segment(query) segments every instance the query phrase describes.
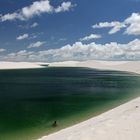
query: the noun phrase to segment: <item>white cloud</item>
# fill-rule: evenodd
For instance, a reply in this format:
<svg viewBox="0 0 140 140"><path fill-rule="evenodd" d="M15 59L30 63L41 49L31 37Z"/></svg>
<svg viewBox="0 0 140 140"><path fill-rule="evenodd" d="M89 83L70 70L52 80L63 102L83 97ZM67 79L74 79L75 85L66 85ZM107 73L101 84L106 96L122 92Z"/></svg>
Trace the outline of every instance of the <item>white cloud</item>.
<svg viewBox="0 0 140 140"><path fill-rule="evenodd" d="M88 41L94 39L98 39L102 37L101 35L96 34L92 34L88 36L84 36L86 37L80 39L80 41Z"/></svg>
<svg viewBox="0 0 140 140"><path fill-rule="evenodd" d="M75 44L71 45L67 45L57 49L52 49L41 51L36 52L32 51L29 51L25 50L13 53L8 54L7 56L2 56L3 60L8 60L28 61L42 61L47 62L58 61L77 60L88 60L92 59L105 60L140 60L140 39L136 39L126 44L121 44L116 42L112 42L104 44L97 44L94 42L88 44L84 44L81 42L76 42Z"/></svg>
<svg viewBox="0 0 140 140"><path fill-rule="evenodd" d="M113 34L118 32L119 31L123 28L125 28L125 32L123 33L130 35L140 35L140 14L138 13L132 13L132 15L124 20L123 22L116 21L110 22L102 22L98 24L93 25L92 27L95 28L111 28L111 31L110 29L109 34Z"/></svg>
<svg viewBox="0 0 140 140"><path fill-rule="evenodd" d="M112 22L102 22L98 24L93 25L92 27L95 28L102 28L113 27L119 24L120 24L120 22L114 21Z"/></svg>
<svg viewBox="0 0 140 140"><path fill-rule="evenodd" d="M28 34L24 34L19 36L15 39L19 40L22 40L28 38L30 36Z"/></svg>
<svg viewBox="0 0 140 140"><path fill-rule="evenodd" d="M39 24L36 22L35 22L31 24L18 25L18 27L22 28L23 29L28 29L37 27Z"/></svg>
<svg viewBox="0 0 140 140"><path fill-rule="evenodd" d="M112 21L114 22L102 22L98 24L91 26L94 28L111 28L111 31L110 29L109 34L113 34L121 30L121 28L123 28L127 26L123 23L116 21Z"/></svg>
<svg viewBox="0 0 140 140"><path fill-rule="evenodd" d="M140 14L138 13L134 13L124 21L125 23L125 25L126 23L128 27L127 28L125 32L126 34L133 35L140 35Z"/></svg>
<svg viewBox="0 0 140 140"><path fill-rule="evenodd" d="M55 11L56 13L68 11L70 10L70 7L71 9L74 5L71 4L71 2L64 2L59 6L55 9Z"/></svg>
<svg viewBox="0 0 140 140"><path fill-rule="evenodd" d="M34 43L32 43L28 46L26 47L29 48L37 48L42 46L45 42L38 41Z"/></svg>
<svg viewBox="0 0 140 140"><path fill-rule="evenodd" d="M25 7L17 11L17 12L5 14L6 15L0 15L0 21L7 21L18 20L16 19L21 20L26 20L32 18L32 17L41 15L43 13L55 13L69 11L71 7L73 7L72 3L68 1L69 2L64 2L59 6L56 8L51 5L49 0L39 0L41 1L36 1L31 4L33 5L27 6Z"/></svg>
<svg viewBox="0 0 140 140"><path fill-rule="evenodd" d="M68 39L66 38L61 38L57 41L66 41Z"/></svg>
<svg viewBox="0 0 140 140"><path fill-rule="evenodd" d="M6 51L6 49L0 48L0 53Z"/></svg>
<svg viewBox="0 0 140 140"><path fill-rule="evenodd" d="M14 13L10 13L3 15L1 13L0 18L1 23L2 22L7 21L7 20L12 21L17 19L24 20L24 17L23 19L22 15L19 14L15 12Z"/></svg>
<svg viewBox="0 0 140 140"><path fill-rule="evenodd" d="M39 23L35 22L29 27L34 28L38 26L38 24Z"/></svg>
<svg viewBox="0 0 140 140"><path fill-rule="evenodd" d="M22 8L21 13L22 16L26 19L27 19L31 18L36 15L40 15L42 13L51 13L53 11L53 7L50 5L50 1L48 0L43 0L39 1L33 2L33 4L29 6Z"/></svg>

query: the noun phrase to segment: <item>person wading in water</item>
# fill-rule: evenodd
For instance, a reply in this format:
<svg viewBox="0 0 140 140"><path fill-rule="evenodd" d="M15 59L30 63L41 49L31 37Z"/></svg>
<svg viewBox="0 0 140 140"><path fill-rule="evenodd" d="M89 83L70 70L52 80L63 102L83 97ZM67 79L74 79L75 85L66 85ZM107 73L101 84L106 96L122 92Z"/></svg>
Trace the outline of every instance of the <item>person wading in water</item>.
<svg viewBox="0 0 140 140"><path fill-rule="evenodd" d="M58 126L57 121L54 121L53 125L52 123L52 127L57 127Z"/></svg>

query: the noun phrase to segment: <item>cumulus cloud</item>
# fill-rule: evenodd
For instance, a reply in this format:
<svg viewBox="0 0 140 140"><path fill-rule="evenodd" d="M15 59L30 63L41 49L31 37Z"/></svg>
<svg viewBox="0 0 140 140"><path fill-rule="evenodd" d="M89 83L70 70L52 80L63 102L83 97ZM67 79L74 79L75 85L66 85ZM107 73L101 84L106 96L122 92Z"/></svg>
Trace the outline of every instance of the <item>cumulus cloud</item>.
<svg viewBox="0 0 140 140"><path fill-rule="evenodd" d="M29 27L34 28L38 26L38 24L39 23L35 22Z"/></svg>
<svg viewBox="0 0 140 140"><path fill-rule="evenodd" d="M93 25L92 27L95 28L111 28L111 31L110 29L109 34L113 34L118 32L119 31L123 28L125 28L125 32L123 33L130 35L140 35L140 14L138 13L132 13L132 15L124 20L123 22L116 21L110 22L102 22L98 24Z"/></svg>
<svg viewBox="0 0 140 140"><path fill-rule="evenodd" d="M126 34L133 35L140 35L140 14L138 13L134 13L124 21L127 26L127 28L125 32Z"/></svg>
<svg viewBox="0 0 140 140"><path fill-rule="evenodd" d="M6 49L0 48L0 53L6 51Z"/></svg>
<svg viewBox="0 0 140 140"><path fill-rule="evenodd" d="M36 22L35 22L31 24L17 25L21 28L24 29L28 29L37 27L39 24Z"/></svg>
<svg viewBox="0 0 140 140"><path fill-rule="evenodd" d="M91 35L83 37L84 38L80 38L80 41L88 41L94 39L98 39L102 37L101 35L95 34L91 34Z"/></svg>
<svg viewBox="0 0 140 140"><path fill-rule="evenodd" d="M1 13L0 17L0 20L1 22L9 20L10 21L17 19L23 20L23 18L20 14L16 13L10 13L3 15Z"/></svg>
<svg viewBox="0 0 140 140"><path fill-rule="evenodd" d="M26 39L30 36L28 34L24 34L19 36L15 39L20 40Z"/></svg>
<svg viewBox="0 0 140 140"><path fill-rule="evenodd" d="M21 9L13 13L9 13L4 15L0 15L0 20L1 22L6 21L19 20L25 20L35 17L33 16L38 16L42 14L43 13L56 13L68 11L73 7L72 3L68 1L69 2L64 2L59 6L56 8L51 5L49 0L39 0L41 1L36 1L34 2L29 6L24 7Z"/></svg>
<svg viewBox="0 0 140 140"><path fill-rule="evenodd" d="M123 28L127 26L123 23L116 21L112 21L114 22L102 22L98 24L91 26L94 28L111 28L111 31L110 29L109 34L113 34L121 30L121 28Z"/></svg>
<svg viewBox="0 0 140 140"><path fill-rule="evenodd" d="M28 46L26 47L29 48L38 48L42 46L45 42L38 41L34 43L32 43Z"/></svg>
<svg viewBox="0 0 140 140"><path fill-rule="evenodd" d="M57 13L61 12L70 11L68 10L74 6L74 5L71 4L71 2L64 2L59 6L55 9L56 14Z"/></svg>
<svg viewBox="0 0 140 140"><path fill-rule="evenodd" d="M97 44L94 42L88 44L84 44L81 42L77 42L72 45L67 45L57 49L52 49L40 51L37 52L24 50L18 52L7 54L9 55L5 56L1 57L5 60L9 60L27 61L37 61L48 62L59 61L78 60L88 60L92 59L101 60L140 60L140 39L136 39L126 44L121 44L116 42L112 42L104 44Z"/></svg>

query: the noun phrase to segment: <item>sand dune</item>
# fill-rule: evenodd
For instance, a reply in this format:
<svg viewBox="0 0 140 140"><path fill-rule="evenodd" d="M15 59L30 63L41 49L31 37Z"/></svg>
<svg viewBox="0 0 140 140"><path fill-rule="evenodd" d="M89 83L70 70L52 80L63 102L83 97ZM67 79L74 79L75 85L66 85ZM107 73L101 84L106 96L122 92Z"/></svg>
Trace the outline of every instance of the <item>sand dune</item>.
<svg viewBox="0 0 140 140"><path fill-rule="evenodd" d="M140 61L99 61L93 60L89 60L87 61L68 61L62 62L46 63L42 63L36 62L38 63L24 62L0 62L0 69L23 69L28 68L26 69L31 68L42 68L44 64L49 64L49 67L86 67L99 69L114 70L127 71L131 72L140 73Z"/></svg>
<svg viewBox="0 0 140 140"><path fill-rule="evenodd" d="M113 70L126 71L131 72L140 73L140 61L99 61L93 60L89 60L87 61L81 61L83 62L73 61L60 62L54 63L50 63L49 66L62 67L69 67L67 66L74 67L86 67L100 69Z"/></svg>
<svg viewBox="0 0 140 140"><path fill-rule="evenodd" d="M23 69L36 68L41 68L42 66L41 67L39 63L22 62L0 62L0 69Z"/></svg>

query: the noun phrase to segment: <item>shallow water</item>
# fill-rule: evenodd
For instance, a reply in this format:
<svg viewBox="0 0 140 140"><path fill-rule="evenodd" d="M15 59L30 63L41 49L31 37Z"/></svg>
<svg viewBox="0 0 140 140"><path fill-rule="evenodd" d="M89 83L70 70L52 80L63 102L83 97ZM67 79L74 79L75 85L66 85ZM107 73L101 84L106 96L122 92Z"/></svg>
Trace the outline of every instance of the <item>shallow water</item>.
<svg viewBox="0 0 140 140"><path fill-rule="evenodd" d="M44 69L12 70L1 70L0 73L0 140L29 140L36 139L42 136L74 124L91 117L99 114L107 110L138 96L139 96L139 91L140 79L138 75L131 73L112 71L101 71L92 69L84 68L42 68ZM57 121L57 127L52 127L53 121Z"/></svg>

